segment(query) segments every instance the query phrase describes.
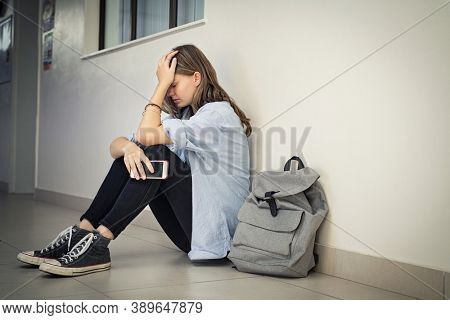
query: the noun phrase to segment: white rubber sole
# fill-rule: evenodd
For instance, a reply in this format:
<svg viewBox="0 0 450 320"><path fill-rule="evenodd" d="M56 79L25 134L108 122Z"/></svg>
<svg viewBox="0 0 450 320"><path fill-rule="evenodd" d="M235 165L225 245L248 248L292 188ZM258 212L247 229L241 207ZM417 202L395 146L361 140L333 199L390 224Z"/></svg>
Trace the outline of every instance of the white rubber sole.
<svg viewBox="0 0 450 320"><path fill-rule="evenodd" d="M65 276L77 276L96 272L105 271L111 268L111 262L103 264L96 265L77 268L71 267L63 267L55 265L50 263L45 262L40 265L39 270L52 274L60 275Z"/></svg>
<svg viewBox="0 0 450 320"><path fill-rule="evenodd" d="M32 257L33 251L27 251L25 252L21 252L17 255L17 259L22 262L32 265L40 266L43 262L46 262L55 261L55 259L50 259L33 256Z"/></svg>

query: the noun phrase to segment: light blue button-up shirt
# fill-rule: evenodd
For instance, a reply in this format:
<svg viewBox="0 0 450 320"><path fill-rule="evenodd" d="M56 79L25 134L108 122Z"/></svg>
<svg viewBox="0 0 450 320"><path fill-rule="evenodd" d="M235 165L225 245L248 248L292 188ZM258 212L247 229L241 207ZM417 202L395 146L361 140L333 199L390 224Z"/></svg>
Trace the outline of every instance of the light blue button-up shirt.
<svg viewBox="0 0 450 320"><path fill-rule="evenodd" d="M188 254L190 260L219 259L225 257L230 249L233 236L238 222L237 214L244 202L250 191L250 160L248 140L239 118L229 103L225 101L207 103L190 117L189 108L185 108L180 119L167 115L162 121L164 130L174 143L167 146L170 150L177 154L179 158L190 166L192 178L192 235L191 250ZM135 137L131 134L130 140Z"/></svg>

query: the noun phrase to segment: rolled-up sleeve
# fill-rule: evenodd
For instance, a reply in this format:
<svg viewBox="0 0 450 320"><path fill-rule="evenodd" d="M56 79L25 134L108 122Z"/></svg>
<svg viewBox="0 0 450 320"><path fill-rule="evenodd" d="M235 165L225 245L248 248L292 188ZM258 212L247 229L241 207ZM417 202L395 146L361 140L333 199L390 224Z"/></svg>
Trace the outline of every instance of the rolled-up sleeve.
<svg viewBox="0 0 450 320"><path fill-rule="evenodd" d="M186 131L186 126L189 126L191 120L184 120L172 118L168 119L162 121L162 125L165 132L170 138L174 143L170 145L177 149L183 149L187 146Z"/></svg>
<svg viewBox="0 0 450 320"><path fill-rule="evenodd" d="M179 158L184 162L188 161L186 154L186 146L188 145L188 141L186 132L188 127L192 124L192 120L184 120L173 118L169 118L171 119L166 119L162 121L162 126L165 133L169 136L173 143L166 145L171 151L178 155Z"/></svg>
<svg viewBox="0 0 450 320"><path fill-rule="evenodd" d="M135 143L137 145L142 149L145 149L146 147L145 145L140 143L136 138L134 131L133 133L129 134L127 137L128 140Z"/></svg>
<svg viewBox="0 0 450 320"><path fill-rule="evenodd" d="M212 108L203 108L194 115L187 119L167 118L162 121L162 125L165 132L173 142L173 144L167 146L174 150L187 150L200 153L207 152L217 141L220 131L222 120L221 116Z"/></svg>

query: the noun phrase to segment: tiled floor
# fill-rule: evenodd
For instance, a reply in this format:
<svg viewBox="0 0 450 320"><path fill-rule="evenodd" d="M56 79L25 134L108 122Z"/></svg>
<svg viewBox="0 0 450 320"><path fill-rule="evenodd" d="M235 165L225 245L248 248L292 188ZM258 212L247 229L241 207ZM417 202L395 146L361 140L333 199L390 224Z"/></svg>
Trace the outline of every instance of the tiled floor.
<svg viewBox="0 0 450 320"><path fill-rule="evenodd" d="M305 278L298 279L263 276L241 272L231 267L233 263L229 261L210 263L192 263L185 253L176 248L164 233L131 224L118 238L110 243L112 266L110 270L71 278L59 277L42 272L36 267L26 265L16 260L17 252L25 250L40 249L50 242L62 230L68 226L78 223L80 212L33 200L32 195L10 195L0 192L0 299L7 299L289 299L414 299L406 296L319 273L312 272Z"/></svg>

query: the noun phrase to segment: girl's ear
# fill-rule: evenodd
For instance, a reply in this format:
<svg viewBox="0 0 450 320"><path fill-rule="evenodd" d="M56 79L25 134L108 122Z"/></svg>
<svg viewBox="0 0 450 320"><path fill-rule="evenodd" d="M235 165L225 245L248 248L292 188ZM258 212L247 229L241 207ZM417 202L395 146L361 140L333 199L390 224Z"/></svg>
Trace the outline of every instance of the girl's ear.
<svg viewBox="0 0 450 320"><path fill-rule="evenodd" d="M200 75L200 71L199 73L198 71L194 73L194 82L196 86L200 85L202 78L201 73Z"/></svg>

